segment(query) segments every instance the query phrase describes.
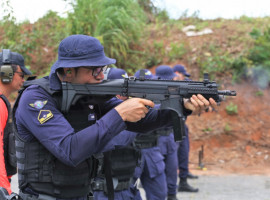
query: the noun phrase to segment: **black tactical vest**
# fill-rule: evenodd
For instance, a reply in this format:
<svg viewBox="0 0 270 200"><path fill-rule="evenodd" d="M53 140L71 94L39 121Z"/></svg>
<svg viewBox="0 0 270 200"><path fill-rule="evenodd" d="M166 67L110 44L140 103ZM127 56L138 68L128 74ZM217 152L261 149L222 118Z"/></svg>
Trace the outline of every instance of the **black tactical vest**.
<svg viewBox="0 0 270 200"><path fill-rule="evenodd" d="M11 108L10 104L8 100L4 95L0 95L0 98L2 98L6 105L8 110L8 118L4 131L4 135L3 139L4 149L5 169L6 167L7 176L9 176L13 175L17 173L16 164L15 144L15 136L14 134L11 113Z"/></svg>
<svg viewBox="0 0 270 200"><path fill-rule="evenodd" d="M94 163L91 157L75 167L72 167L64 164L56 158L45 148L41 144L38 140L33 140L29 142L24 140L16 132L16 153L18 165L19 183L19 187L22 191L25 187L29 187L34 191L41 194L45 194L60 198L72 198L86 196L90 191L90 181L92 176ZM90 108L86 109L85 99L71 107L69 113L65 115L67 119L76 132L92 124L92 122L88 120L90 111ZM50 90L49 85L49 81L47 77L32 81L26 82L16 102L15 101L13 116L16 110L21 94L25 88L31 85L38 85L51 95L53 96L59 108L61 104L61 92L55 92Z"/></svg>
<svg viewBox="0 0 270 200"><path fill-rule="evenodd" d="M121 148L117 148L109 152L110 156L109 158L111 167L111 174L113 178L117 178L119 182L120 181L124 181L128 180L133 177L134 171L137 165L138 165L138 161L140 157L140 154L138 150L131 146L126 146L128 147ZM98 154L94 156L98 159L99 163L97 176L100 177L105 177L105 168L108 167L104 165L104 155Z"/></svg>

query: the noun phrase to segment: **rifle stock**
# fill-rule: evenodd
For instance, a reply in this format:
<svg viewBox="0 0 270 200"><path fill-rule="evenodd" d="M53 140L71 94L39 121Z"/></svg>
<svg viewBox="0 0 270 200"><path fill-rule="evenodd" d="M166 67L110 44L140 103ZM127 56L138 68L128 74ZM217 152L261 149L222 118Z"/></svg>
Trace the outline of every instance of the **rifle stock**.
<svg viewBox="0 0 270 200"><path fill-rule="evenodd" d="M173 125L176 142L177 141L181 140L185 134L184 127L185 116L183 114L183 98L189 98L193 95L200 94L207 99L212 98L218 103L222 101L221 95L226 96L237 96L235 91L226 90L220 91L216 82L205 79L202 82L198 81L181 81L163 80L159 80L130 77L123 79L106 80L101 83L95 84L75 84L64 82L62 84L62 90L63 94L61 112L67 113L71 105L75 104L78 99L85 96L92 96L104 98L106 99L114 96L118 94L123 96L143 98L148 99L161 104L160 109L168 109L172 111Z"/></svg>

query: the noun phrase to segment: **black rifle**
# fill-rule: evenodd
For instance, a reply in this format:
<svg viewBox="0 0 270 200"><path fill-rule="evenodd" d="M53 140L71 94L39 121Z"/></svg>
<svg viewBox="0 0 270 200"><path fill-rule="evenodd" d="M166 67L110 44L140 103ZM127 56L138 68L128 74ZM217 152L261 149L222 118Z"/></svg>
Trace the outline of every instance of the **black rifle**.
<svg viewBox="0 0 270 200"><path fill-rule="evenodd" d="M70 106L75 104L77 100L85 96L94 96L97 102L103 99L108 99L118 94L119 95L130 97L137 97L151 100L161 104L160 109L168 109L172 111L173 127L175 140L180 142L185 134L184 122L185 124L185 117L183 114L183 98L189 98L193 95L200 94L207 99L212 98L218 103L222 101L222 96L236 96L236 91L224 90L218 90L218 84L213 81L209 81L208 74L205 74L204 81L181 81L163 80L145 79L143 75L138 78L132 77L122 79L106 80L101 83L95 84L74 84L66 82L62 82L62 90L63 94L61 111L66 114L69 110Z"/></svg>

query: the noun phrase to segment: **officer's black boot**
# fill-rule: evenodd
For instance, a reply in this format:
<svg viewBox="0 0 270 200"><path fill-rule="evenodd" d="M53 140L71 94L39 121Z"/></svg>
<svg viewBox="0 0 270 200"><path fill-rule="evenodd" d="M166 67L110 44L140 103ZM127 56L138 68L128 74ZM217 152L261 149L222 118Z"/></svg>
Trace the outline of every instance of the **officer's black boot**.
<svg viewBox="0 0 270 200"><path fill-rule="evenodd" d="M194 188L187 183L187 178L180 178L180 181L178 189L179 192L198 192L199 190L198 188Z"/></svg>
<svg viewBox="0 0 270 200"><path fill-rule="evenodd" d="M176 194L170 195L169 193L167 199L168 200L178 200L176 196Z"/></svg>
<svg viewBox="0 0 270 200"><path fill-rule="evenodd" d="M187 178L192 179L198 179L198 176L191 174L193 173L188 172L187 177Z"/></svg>

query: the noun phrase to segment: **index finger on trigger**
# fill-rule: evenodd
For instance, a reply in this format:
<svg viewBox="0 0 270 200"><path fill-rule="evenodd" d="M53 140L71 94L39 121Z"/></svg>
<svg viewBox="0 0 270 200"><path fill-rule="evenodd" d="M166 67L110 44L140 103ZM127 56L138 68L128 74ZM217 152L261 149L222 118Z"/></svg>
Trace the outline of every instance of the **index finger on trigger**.
<svg viewBox="0 0 270 200"><path fill-rule="evenodd" d="M155 103L151 101L146 99L141 99L141 103L142 103L147 107L152 107L153 108L155 104L153 104Z"/></svg>

